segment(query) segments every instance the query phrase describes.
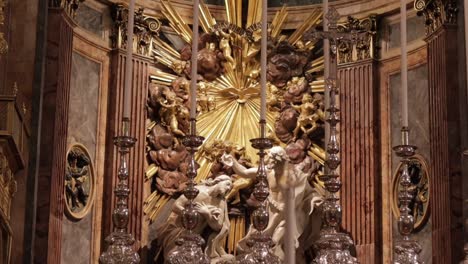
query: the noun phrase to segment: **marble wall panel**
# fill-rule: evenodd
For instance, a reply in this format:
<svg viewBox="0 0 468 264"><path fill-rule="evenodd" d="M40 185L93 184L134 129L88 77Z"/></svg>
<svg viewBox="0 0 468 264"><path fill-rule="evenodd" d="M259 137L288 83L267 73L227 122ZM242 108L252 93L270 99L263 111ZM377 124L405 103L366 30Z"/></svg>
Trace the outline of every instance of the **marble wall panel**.
<svg viewBox="0 0 468 264"><path fill-rule="evenodd" d="M96 161L96 143L98 124L98 101L100 85L100 77L101 67L100 63L95 62L74 51L72 59L71 82L69 112L68 135L68 146L76 142L83 144L88 150L93 161ZM86 263L90 263L92 257L93 211L92 209L89 214L79 221L72 221L66 218L63 219L62 240L62 252L61 257L62 263L79 264Z"/></svg>
<svg viewBox="0 0 468 264"><path fill-rule="evenodd" d="M76 13L75 20L78 25L88 31L102 38L104 35L103 14L100 12L90 7L85 4L81 4Z"/></svg>
<svg viewBox="0 0 468 264"><path fill-rule="evenodd" d="M428 78L428 73L427 64L424 64L409 70L408 75L409 98L408 99L410 136L410 143L418 147L417 153L423 156L429 164L430 160L429 123L429 101ZM401 76L399 72L390 76L389 80L390 98L391 139L391 147L400 144L401 140L401 136L400 132L401 126L401 106L400 93ZM421 255L424 263L432 263L432 224L430 218L425 226L414 234L413 238L417 240L423 248ZM397 219L393 217L392 226L394 241L398 240L402 237L398 234ZM393 152L391 162L392 172L395 172L400 160Z"/></svg>
<svg viewBox="0 0 468 264"><path fill-rule="evenodd" d="M416 40L424 38L425 34L424 22L424 18L419 16L408 17L407 24L407 41L408 43ZM395 48L400 47L400 23L392 23L388 25L388 48Z"/></svg>
<svg viewBox="0 0 468 264"><path fill-rule="evenodd" d="M69 124L68 141L70 145L74 142L79 142L87 147L91 157L94 161L95 157L96 140L98 104L101 65L98 63L89 59L78 53L74 52L72 59L71 85L70 96Z"/></svg>

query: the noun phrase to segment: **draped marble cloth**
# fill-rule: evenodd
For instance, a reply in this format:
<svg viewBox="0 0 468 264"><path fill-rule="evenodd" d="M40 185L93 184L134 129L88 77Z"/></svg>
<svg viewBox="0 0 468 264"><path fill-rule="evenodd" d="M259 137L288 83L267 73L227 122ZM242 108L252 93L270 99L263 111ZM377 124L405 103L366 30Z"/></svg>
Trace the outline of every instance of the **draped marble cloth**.
<svg viewBox="0 0 468 264"><path fill-rule="evenodd" d="M322 203L323 197L307 182L307 175L304 174L300 179L296 187L294 188L295 192L295 199L294 199L296 215L296 222L294 231L295 245L297 250L296 263L299 264L305 263L305 259L304 255L305 251L311 248L314 242L318 237L321 226L321 219L320 215L314 213L314 209ZM276 194L272 193L268 199L269 203L270 221L265 233L271 236L275 244L273 251L280 259L284 259L283 241L286 224L284 209L285 203L284 199L278 201L274 198ZM238 252L244 252L248 250L247 241L255 231L252 225L247 234L243 239L239 241ZM280 197L286 197L285 192Z"/></svg>
<svg viewBox="0 0 468 264"><path fill-rule="evenodd" d="M193 231L199 234L203 234L208 230L209 234L206 240L206 245L205 252L210 259L217 259L229 256L224 249L226 239L229 233L230 225L228 215L227 204L224 198L225 192L217 194L215 192L217 185L212 186L198 185L196 187L200 191L193 203L207 209L205 214L201 213L199 219L198 224ZM173 206L173 210L166 223L157 228L158 238L158 243L163 247L164 253L164 258L167 259L168 255L177 248L176 242L181 236L184 230L181 217L184 206L188 201L182 194L175 202ZM229 176L219 176L226 177L230 181Z"/></svg>
<svg viewBox="0 0 468 264"><path fill-rule="evenodd" d="M274 147L269 151L267 164L268 170L268 182L271 190L268 198L269 204L270 221L264 232L272 238L275 245L273 249L275 254L282 259L284 259L283 241L286 223L284 210L286 194L288 188L294 188L295 194L294 199L294 203L296 215L296 220L294 233L295 245L297 253L297 264L305 262L304 252L310 248L319 234L321 226L321 216L314 214L314 209L322 203L323 197L312 187L308 181L310 175L317 165L310 157L306 157L303 161L297 164L290 164L284 150L280 147ZM255 177L258 168L245 168L229 155L225 155L224 160L225 164L232 167L237 174L242 177L249 178ZM252 235L256 231L252 225L245 237L238 242L238 255L249 251L248 242Z"/></svg>

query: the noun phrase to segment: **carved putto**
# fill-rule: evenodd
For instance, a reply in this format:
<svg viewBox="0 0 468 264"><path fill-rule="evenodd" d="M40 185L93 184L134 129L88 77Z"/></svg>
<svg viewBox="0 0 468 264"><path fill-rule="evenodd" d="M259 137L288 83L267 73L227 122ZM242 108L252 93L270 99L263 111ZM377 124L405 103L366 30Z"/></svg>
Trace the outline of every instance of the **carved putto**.
<svg viewBox="0 0 468 264"><path fill-rule="evenodd" d="M430 177L427 164L423 157L419 155L415 155L409 162L408 168L411 184L408 189L408 190L412 197L412 199L409 205L410 213L413 217L414 221L414 230L421 230L425 225L428 219L429 215L430 185ZM399 172L401 168L401 164L400 164L392 182L393 186L393 193L392 210L397 218L399 214L398 194L401 187L399 185L401 174Z"/></svg>
<svg viewBox="0 0 468 264"><path fill-rule="evenodd" d="M94 174L91 159L85 147L80 144L75 144L69 150L66 158L67 160L67 164L65 176L65 206L67 215L77 220L83 218L88 212L93 202L94 194Z"/></svg>

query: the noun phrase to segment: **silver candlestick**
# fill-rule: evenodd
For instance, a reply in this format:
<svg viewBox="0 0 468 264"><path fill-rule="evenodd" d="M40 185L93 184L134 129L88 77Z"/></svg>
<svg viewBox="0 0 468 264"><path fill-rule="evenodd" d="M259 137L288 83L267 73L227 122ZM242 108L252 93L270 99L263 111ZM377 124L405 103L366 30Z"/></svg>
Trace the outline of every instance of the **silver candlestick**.
<svg viewBox="0 0 468 264"><path fill-rule="evenodd" d="M340 231L341 227L342 211L337 194L341 188L341 183L339 176L338 168L341 161L339 154L339 145L337 137L337 125L340 121L339 114L339 110L335 105L336 101L335 97L338 92L337 84L337 80L329 77L326 81L326 88L330 93L330 106L327 110L329 113L327 120L330 126L330 138L327 147L327 154L326 165L328 169L328 173L323 178L327 192L326 198L323 205L323 218L324 226L321 231L320 237L315 246L317 255L313 262L317 264L325 264L344 263L349 264L358 263L356 259L350 253L350 249L355 245L350 236Z"/></svg>
<svg viewBox="0 0 468 264"><path fill-rule="evenodd" d="M180 238L176 242L177 247L175 251L171 252L167 260L169 264L185 264L189 263L194 264L209 264L209 259L203 251L202 247L205 243L204 239L198 234L193 231L197 226L200 218L199 213L195 207L194 201L200 191L196 187L195 179L197 175L197 164L195 160L195 154L199 147L203 144L204 138L196 135L196 120L191 118L191 134L183 138L183 143L189 152L190 158L187 175L189 179L187 187L184 192L184 195L188 200L182 213L182 223L185 230L183 232Z"/></svg>
<svg viewBox="0 0 468 264"><path fill-rule="evenodd" d="M363 32L342 32L338 31L338 21L340 16L336 9L331 7L326 15L328 22L328 31L313 31L305 36L306 39L328 39L330 43L330 54L324 54L330 56L329 72L330 76L325 82L325 89L329 94L329 102L327 122L330 129L330 134L328 143L326 147L327 155L325 164L326 172L322 178L325 183L325 187L327 191L326 197L323 206L323 226L318 240L315 245L316 256L312 263L319 264L329 264L342 263L351 264L358 263L356 258L351 255L350 250L354 245L352 238L341 231L342 209L337 195L341 188L341 183L338 169L341 161L339 153L340 151L337 135L337 126L340 121L339 111L336 98L339 92L338 81L336 77L337 63L337 53L339 42L354 42L367 35Z"/></svg>
<svg viewBox="0 0 468 264"><path fill-rule="evenodd" d="M259 165L256 180L256 184L253 193L254 197L260 204L258 208L253 212L252 217L253 225L257 232L253 236L248 243L250 250L245 254L237 257L237 263L242 264L280 264L281 260L271 252L271 249L274 245L272 238L267 235L264 232L269 223L269 212L268 205L269 187L267 177L267 171L265 161L266 150L272 148L272 143L271 139L265 137L265 133L266 121L261 119L260 123L261 137L253 139L251 141L253 147L259 150Z"/></svg>
<svg viewBox="0 0 468 264"><path fill-rule="evenodd" d="M128 164L128 156L130 149L134 147L136 140L135 138L129 136L129 125L130 121L127 117L122 120L122 127L123 135L114 138L114 143L118 148L120 155L120 164L118 172L118 176L119 182L114 191L117 198L116 206L113 212L113 218L114 230L106 239L108 246L107 250L100 255L99 262L103 264L135 264L140 262L140 258L133 248L135 241L132 235L128 233L127 228L129 220L128 198L130 191L128 184L129 171Z"/></svg>
<svg viewBox="0 0 468 264"><path fill-rule="evenodd" d="M401 174L399 183L401 187L398 195L400 215L398 219L398 229L403 238L395 243L394 254L395 252L394 260L394 264L423 264L419 257L419 253L423 250L417 241L410 239L410 235L414 228L414 218L410 213L411 211L409 206L414 197L408 189L411 185L411 181L408 169L410 160L411 157L415 155L416 147L409 144L409 129L406 127L402 127L402 144L393 148L397 155L401 158L402 166Z"/></svg>

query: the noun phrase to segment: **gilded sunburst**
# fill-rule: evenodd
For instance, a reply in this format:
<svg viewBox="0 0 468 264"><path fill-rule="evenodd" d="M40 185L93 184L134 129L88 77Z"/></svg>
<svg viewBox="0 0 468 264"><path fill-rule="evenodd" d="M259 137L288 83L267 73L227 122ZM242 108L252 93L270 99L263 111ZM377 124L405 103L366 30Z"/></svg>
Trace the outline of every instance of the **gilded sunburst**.
<svg viewBox="0 0 468 264"><path fill-rule="evenodd" d="M242 0L226 0L226 13L227 21L216 22L205 3L200 5L200 24L204 34L200 37L201 53L206 52L206 61L201 60L201 73L199 67L197 133L206 138L204 145L209 145L217 141L230 142L245 147L245 155L256 161L256 151L252 148L249 140L259 136L259 93L261 0L248 1L247 18L242 17ZM159 38L154 41L155 58L161 66L157 74L151 77L152 83L155 87L150 95L149 104L150 112L148 130L149 141L148 146L149 165L146 175L147 179L153 179L158 187L146 200L144 209L150 220L155 220L160 208L175 194L180 193L184 185L183 180L184 169L179 168L184 159L177 139L182 137L187 128L186 108L187 102L188 75L190 64L187 54L192 38L192 29L180 16L169 1L161 1L163 13L170 26L187 45L183 50L176 50L170 43ZM316 49L314 42L303 42L301 38L306 31L320 23L321 11L313 12L300 28L283 35L283 28L288 16L285 6L277 12L269 25L270 40L267 126L273 138L278 130L277 118L282 112L285 99L300 114L303 94L295 97L293 87L305 87L310 95L323 93L323 57L312 55ZM200 150L197 159L200 165L197 181L206 178L210 173L210 161L204 157L204 152ZM313 143L308 155L323 163L324 154L318 142ZM162 177L167 181L171 181L166 189L161 187ZM283 137L281 144L291 140ZM180 162L172 165L170 159ZM165 133L175 138L164 137Z"/></svg>

